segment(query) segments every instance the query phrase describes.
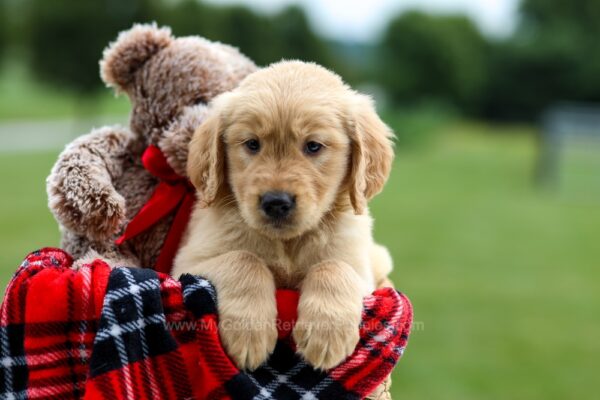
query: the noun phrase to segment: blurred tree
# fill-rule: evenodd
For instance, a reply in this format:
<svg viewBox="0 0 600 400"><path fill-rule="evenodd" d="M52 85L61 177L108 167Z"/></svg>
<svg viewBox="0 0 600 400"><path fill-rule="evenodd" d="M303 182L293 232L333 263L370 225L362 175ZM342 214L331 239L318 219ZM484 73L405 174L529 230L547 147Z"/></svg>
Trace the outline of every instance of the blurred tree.
<svg viewBox="0 0 600 400"><path fill-rule="evenodd" d="M209 38L214 36L219 24L218 18L214 18L217 11L214 6L204 4L197 0L183 0L179 1L166 3L157 19L158 25L165 25L171 27L175 35L180 36L201 35Z"/></svg>
<svg viewBox="0 0 600 400"><path fill-rule="evenodd" d="M600 2L597 0L523 0L521 4L521 12L523 17L521 29L549 33L555 29L566 29L578 34L586 34L586 36L593 36L593 33L600 33L600 26L598 23L600 16Z"/></svg>
<svg viewBox="0 0 600 400"><path fill-rule="evenodd" d="M541 47L547 49L548 57L568 53L573 68L568 75L572 75L573 81L567 83L576 85L576 89L572 91L566 91L565 96L569 97L576 96L579 100L600 101L600 0L524 0L521 6L523 17L517 38L529 39L530 47Z"/></svg>
<svg viewBox="0 0 600 400"><path fill-rule="evenodd" d="M274 26L274 30L273 34L279 45L278 53L273 59L299 59L305 61L313 61L327 66L331 66L332 62L325 43L312 29L303 9L297 6L289 6L273 17Z"/></svg>
<svg viewBox="0 0 600 400"><path fill-rule="evenodd" d="M238 47L241 51L260 65L266 65L284 58L288 59L292 58L318 62L327 65L331 64L328 47L322 39L314 33L302 8L295 6L290 6L273 15L262 15L245 6L240 5L230 6L215 6L194 0L184 0L168 4L158 18L158 22L172 27L175 34L180 35L202 35L211 40L217 40Z"/></svg>
<svg viewBox="0 0 600 400"><path fill-rule="evenodd" d="M6 32L6 13L5 6L6 6L4 1L0 1L0 66L2 66L2 61L4 53L6 43L6 39L8 32Z"/></svg>
<svg viewBox="0 0 600 400"><path fill-rule="evenodd" d="M244 6L237 5L229 7L225 7L220 10L220 18L219 18L221 29L217 38L220 41L236 46L245 54L252 59L259 65L265 65L273 61L278 46L272 42L277 40L273 35L273 30L272 21L268 16L258 14L252 10Z"/></svg>
<svg viewBox="0 0 600 400"><path fill-rule="evenodd" d="M487 43L470 19L462 16L435 16L417 12L407 12L392 20L385 32L379 45L380 60L375 79L385 87L392 99L397 102L410 102L434 99L452 102L471 114L478 112L483 89L486 78Z"/></svg>
<svg viewBox="0 0 600 400"><path fill-rule="evenodd" d="M553 103L560 100L583 101L600 101L600 23L600 0L524 0L521 5L521 20L515 34L506 41L492 46L491 71L485 102L485 116L494 118L531 120L537 118L540 112Z"/></svg>
<svg viewBox="0 0 600 400"><path fill-rule="evenodd" d="M221 30L218 39L222 41L239 47L241 51L250 57L259 65L266 65L284 59L300 59L306 61L313 61L329 65L328 49L323 40L314 33L303 10L296 6L290 6L273 15L262 15L242 6L232 6L234 7L219 8Z"/></svg>
<svg viewBox="0 0 600 400"><path fill-rule="evenodd" d="M558 37L555 42L543 42L533 45L511 41L493 44L490 59L490 76L483 101L484 107L482 116L494 119L527 120L534 120L544 108L558 100L575 99L579 98L577 79L575 74L578 69L578 57L573 47L563 42Z"/></svg>
<svg viewBox="0 0 600 400"><path fill-rule="evenodd" d="M330 47L313 31L303 10L296 6L290 6L273 15L260 14L245 6L219 6L195 0L168 1L164 0L98 0L92 1L70 0L24 0L29 5L27 19L30 29L25 40L30 56L31 69L41 80L75 92L82 98L89 98L102 85L98 75L98 63L103 49L120 31L129 27L135 22L155 21L160 25L170 25L177 36L199 35L236 46L259 65L266 65L284 58L291 58L317 62L333 68L334 57L330 55Z"/></svg>
<svg viewBox="0 0 600 400"><path fill-rule="evenodd" d="M352 45L345 42L327 42L313 30L304 10L298 6L291 5L272 17L274 30L272 36L276 45L273 49L272 61L277 61L283 59L296 59L315 62L333 70L340 75L347 81L356 82L360 79L361 67L358 62L353 61L347 51ZM361 48L361 56L365 55Z"/></svg>
<svg viewBox="0 0 600 400"><path fill-rule="evenodd" d="M29 43L32 71L42 80L60 87L71 90L82 96L91 94L101 86L98 63L104 48L109 42L115 39L118 32L131 26L133 22L142 22L151 20L159 3L152 0L97 0L91 1L69 0L31 0L30 25L31 29Z"/></svg>
<svg viewBox="0 0 600 400"><path fill-rule="evenodd" d="M269 46L263 44L269 39L269 34L272 30L269 18L258 14L247 7L241 5L229 6L219 6L203 3L197 0L182 0L177 2L167 3L157 19L159 23L170 26L175 34L180 36L193 35L201 35L210 40L220 41L238 47L245 54L260 64L268 59Z"/></svg>

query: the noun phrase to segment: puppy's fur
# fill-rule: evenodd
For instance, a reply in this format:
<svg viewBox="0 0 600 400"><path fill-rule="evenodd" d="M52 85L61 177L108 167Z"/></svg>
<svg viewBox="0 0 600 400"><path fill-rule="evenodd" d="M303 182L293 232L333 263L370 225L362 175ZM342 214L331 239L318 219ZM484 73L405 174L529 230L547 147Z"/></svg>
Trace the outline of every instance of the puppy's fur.
<svg viewBox="0 0 600 400"><path fill-rule="evenodd" d="M175 261L174 274L191 273L201 275L212 281L218 292L220 334L226 350L241 368L253 369L264 362L274 347L277 339L275 289L280 287L300 289L298 320L292 332L298 352L315 367L325 369L335 366L352 352L358 340L363 296L369 294L391 270L391 263L387 250L373 242L367 202L381 190L389 174L393 158L391 132L376 114L371 99L353 91L335 74L315 64L294 61L278 63L249 75L238 88L217 98L208 118L196 131L189 148L188 175L198 191L198 204L194 211L184 243ZM289 217L282 220L269 218L261 208L261 196L272 191L285 192L295 197L296 205ZM324 145L318 152L310 153L306 148L308 141ZM258 141L260 149L248 149L250 140Z"/></svg>

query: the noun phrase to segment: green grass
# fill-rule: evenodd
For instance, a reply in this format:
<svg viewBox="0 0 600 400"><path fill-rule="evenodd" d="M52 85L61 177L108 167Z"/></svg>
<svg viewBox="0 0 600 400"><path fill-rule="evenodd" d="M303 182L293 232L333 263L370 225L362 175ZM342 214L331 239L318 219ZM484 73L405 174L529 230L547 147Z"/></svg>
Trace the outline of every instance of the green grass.
<svg viewBox="0 0 600 400"><path fill-rule="evenodd" d="M57 156L57 153L23 154L8 154L0 153L0 181L4 183L0 200L0 277L3 288L16 268L27 253L38 248L49 246L59 246L59 234L57 226L47 207L45 187L45 180Z"/></svg>
<svg viewBox="0 0 600 400"><path fill-rule="evenodd" d="M483 127L471 126L448 132L434 149L412 153L399 152L391 179L383 194L372 203L377 239L390 248L396 265L394 279L398 287L409 295L414 305L417 328L413 333L406 353L395 373L393 389L396 398L421 399L546 399L587 398L598 389L597 376L600 351L600 293L600 197L593 203L580 204L565 202L562 196L537 191L530 185L535 144L529 135L488 136L477 134Z"/></svg>
<svg viewBox="0 0 600 400"><path fill-rule="evenodd" d="M110 89L100 89L97 96L82 98L77 96L73 93L59 88L46 86L38 82L28 73L23 63L18 61L8 62L0 69L0 121L7 120L38 120L62 118L69 119L74 117L79 118L100 114L107 115L122 115L127 113L130 108L129 102L126 96L115 97Z"/></svg>
<svg viewBox="0 0 600 400"><path fill-rule="evenodd" d="M393 173L385 191L371 203L377 239L391 249L396 265L394 279L398 287L410 296L414 306L416 324L404 357L395 371L393 390L395 399L540 399L591 398L599 389L597 377L600 354L600 229L600 198L579 202L576 197L537 190L531 184L536 145L529 132L464 123L444 128L430 145L409 151L399 148ZM0 204L0 278L4 284L25 254L38 247L58 244L58 234L55 223L47 210L44 180L57 154L23 154L19 155L0 155L0 177L4 183Z"/></svg>

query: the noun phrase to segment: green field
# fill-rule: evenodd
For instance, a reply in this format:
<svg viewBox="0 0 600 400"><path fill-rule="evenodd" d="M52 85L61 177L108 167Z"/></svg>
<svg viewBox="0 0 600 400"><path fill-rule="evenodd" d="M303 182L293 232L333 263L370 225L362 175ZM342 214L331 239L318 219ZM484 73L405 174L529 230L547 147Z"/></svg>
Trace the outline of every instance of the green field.
<svg viewBox="0 0 600 400"><path fill-rule="evenodd" d="M35 80L21 62L12 60L0 66L0 122L7 120L41 120L76 116L82 118L98 114L106 114L110 115L127 113L130 107L126 96L115 97L111 89L100 90L96 96L88 96L84 98L77 98L74 93L54 87L47 86Z"/></svg>
<svg viewBox="0 0 600 400"><path fill-rule="evenodd" d="M395 399L581 399L597 397L600 344L600 198L579 201L578 197L535 189L531 183L536 144L529 132L489 132L491 128L483 125L461 124L448 127L426 146L410 150L398 149L395 167L385 191L372 203L377 239L391 249L396 265L394 279L398 287L410 296L414 306L416 325L404 357L396 370L393 389ZM4 183L0 204L0 280L5 283L26 253L41 246L58 245L58 230L47 209L44 181L57 154L0 154L0 178Z"/></svg>

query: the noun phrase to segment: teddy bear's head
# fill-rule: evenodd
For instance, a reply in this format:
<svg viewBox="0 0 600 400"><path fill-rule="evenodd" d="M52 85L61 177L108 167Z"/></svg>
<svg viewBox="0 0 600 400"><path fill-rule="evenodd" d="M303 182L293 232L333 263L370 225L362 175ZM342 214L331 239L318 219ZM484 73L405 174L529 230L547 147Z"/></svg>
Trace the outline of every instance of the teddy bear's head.
<svg viewBox="0 0 600 400"><path fill-rule="evenodd" d="M166 135L173 134L173 124L192 126L201 120L207 103L217 95L235 88L244 77L256 69L255 64L233 47L219 43L209 41L200 37L188 37L174 38L169 28L159 28L154 24L135 25L129 30L122 32L115 41L107 47L100 62L101 76L104 82L118 93L126 92L132 104L130 120L131 130L142 137L146 144L159 144Z"/></svg>

